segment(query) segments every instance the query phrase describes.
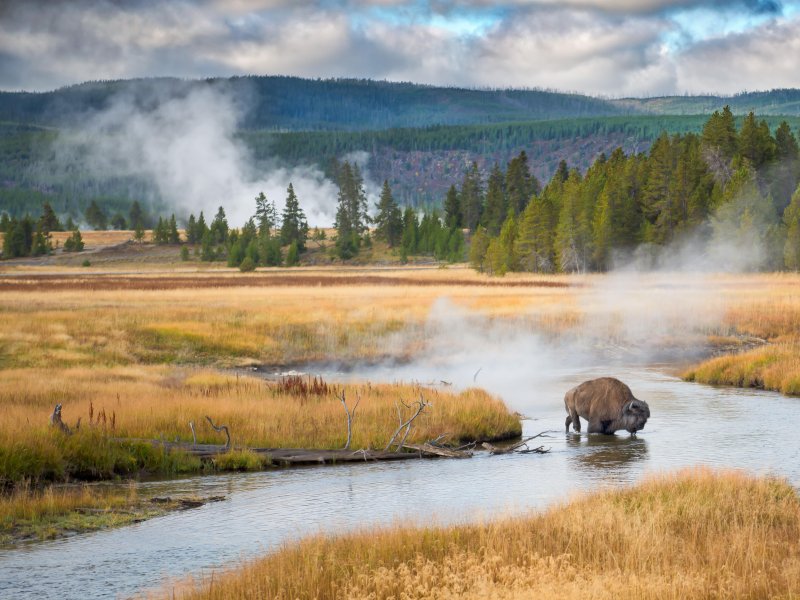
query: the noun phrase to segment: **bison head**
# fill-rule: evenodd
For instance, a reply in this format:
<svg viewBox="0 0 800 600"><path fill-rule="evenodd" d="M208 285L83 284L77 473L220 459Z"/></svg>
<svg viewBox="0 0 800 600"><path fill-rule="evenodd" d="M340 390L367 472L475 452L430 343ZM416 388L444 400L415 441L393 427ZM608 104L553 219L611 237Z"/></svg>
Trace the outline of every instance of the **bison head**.
<svg viewBox="0 0 800 600"><path fill-rule="evenodd" d="M650 416L649 406L645 401L634 399L624 405L622 411L621 420L623 423L619 429L624 429L633 434L637 431L642 429Z"/></svg>

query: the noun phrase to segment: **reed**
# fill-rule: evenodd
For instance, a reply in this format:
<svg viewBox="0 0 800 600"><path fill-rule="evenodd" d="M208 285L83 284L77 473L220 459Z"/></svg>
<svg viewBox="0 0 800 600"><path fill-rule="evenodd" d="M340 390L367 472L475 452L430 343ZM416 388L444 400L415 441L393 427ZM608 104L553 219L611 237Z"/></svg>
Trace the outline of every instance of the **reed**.
<svg viewBox="0 0 800 600"><path fill-rule="evenodd" d="M284 447L341 449L346 441L346 417L339 397L343 392L350 408L361 398L353 425L352 448L382 448L398 425L398 409L422 396L432 404L415 422L408 441L421 442L447 432L453 442L520 435L520 422L500 400L477 388L459 392L407 384L344 384L336 387L321 382L306 389L254 377L201 369L143 366L137 367L101 367L62 369L8 369L0 382L0 481L19 481L25 478L56 480L71 477L98 479L145 470L173 473L199 469L198 461L142 440L193 441L189 422L194 422L198 443L223 443L225 438L208 427L205 416L229 426L235 447L279 448ZM56 403L62 404L62 418L73 430L80 418L81 428L70 437L48 426L49 415ZM254 468L253 462L243 455L234 469ZM219 465L236 465L230 456Z"/></svg>
<svg viewBox="0 0 800 600"><path fill-rule="evenodd" d="M655 477L629 489L601 492L532 516L503 519L482 524L441 527L398 526L335 536L314 536L231 570L188 582L160 595L195 600L343 598L379 600L394 598L654 598L794 598L800 594L800 501L795 490L785 482L769 478L756 478L737 472L716 473L705 469Z"/></svg>

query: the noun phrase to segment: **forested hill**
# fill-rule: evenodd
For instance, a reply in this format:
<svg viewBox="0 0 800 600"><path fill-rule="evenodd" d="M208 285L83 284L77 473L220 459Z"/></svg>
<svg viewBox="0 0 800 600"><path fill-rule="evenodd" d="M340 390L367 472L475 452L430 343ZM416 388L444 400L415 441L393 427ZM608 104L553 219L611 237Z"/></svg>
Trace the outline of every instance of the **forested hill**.
<svg viewBox="0 0 800 600"><path fill-rule="evenodd" d="M610 101L615 105L632 113L645 113L667 115L707 115L728 105L734 114L745 115L752 111L762 116L775 115L800 115L800 89L776 89L771 91L743 93L731 96L714 96L710 95L690 96L673 96L646 98L628 98Z"/></svg>
<svg viewBox="0 0 800 600"><path fill-rule="evenodd" d="M628 108L616 106L605 100L582 95L533 90L483 90L437 87L414 84L350 79L311 80L293 77L254 76L190 81L164 78L84 83L44 93L0 92L0 121L12 121L54 126L69 126L88 111L105 109L117 98L124 97L139 107L146 108L166 99L183 96L200 87L207 86L226 91L242 101L247 109L241 124L242 129L297 130L360 130L439 125L477 124L597 116L619 115L632 111Z"/></svg>

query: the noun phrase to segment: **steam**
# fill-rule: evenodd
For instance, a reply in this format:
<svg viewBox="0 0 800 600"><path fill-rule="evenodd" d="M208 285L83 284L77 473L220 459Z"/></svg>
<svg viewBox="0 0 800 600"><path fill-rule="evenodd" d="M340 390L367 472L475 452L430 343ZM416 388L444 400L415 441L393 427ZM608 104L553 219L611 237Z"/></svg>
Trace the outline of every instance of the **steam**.
<svg viewBox="0 0 800 600"><path fill-rule="evenodd" d="M215 213L219 206L224 206L230 224L238 227L254 214L256 196L262 191L281 209L286 196L286 189L291 181L310 224L324 226L332 224L336 201L336 187L315 167L282 167L274 164L256 165L241 141L236 138L237 123L246 110L243 102L218 86L191 87L187 93L179 97L152 98L147 103L123 93L115 97L108 108L85 116L78 130L61 137L56 149L58 162L67 169L77 165L99 178L134 177L152 183L163 201L173 210L180 214L205 212L207 218Z"/></svg>

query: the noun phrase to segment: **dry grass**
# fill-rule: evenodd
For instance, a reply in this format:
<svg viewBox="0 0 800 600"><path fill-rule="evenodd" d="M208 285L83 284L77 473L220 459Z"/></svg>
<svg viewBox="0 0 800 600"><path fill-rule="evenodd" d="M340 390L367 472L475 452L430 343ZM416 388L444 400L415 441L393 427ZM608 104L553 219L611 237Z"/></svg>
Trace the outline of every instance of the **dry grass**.
<svg viewBox="0 0 800 600"><path fill-rule="evenodd" d="M397 527L334 537L316 536L235 569L179 587L175 597L194 600L271 599L435 599L619 598L797 598L800 594L800 502L794 489L785 482L730 472L722 474L701 470L654 478L630 489L600 493L550 510L540 515L474 525L439 528Z"/></svg>
<svg viewBox="0 0 800 600"><path fill-rule="evenodd" d="M214 371L161 367L96 367L59 370L7 369L0 383L0 479L16 481L26 477L60 478L66 475L83 475L86 470L95 477L106 477L127 468L123 460L92 438L85 440L104 453L95 458L89 448L64 447L66 437L46 425L54 405L61 402L63 418L72 428L81 417L81 433L119 438L193 441L188 422L194 421L199 443L222 443L225 438L208 427L205 416L229 426L234 446L270 448L341 448L346 440L345 413L335 393L301 395L255 377L223 374ZM409 440L422 441L449 432L453 441L481 439L520 434L520 424L501 401L476 388L458 393L397 384L350 384L334 390L344 392L350 408L361 398L353 427L352 448L383 448L397 425L397 402L412 402L421 395L433 405L417 419ZM77 455L74 461L86 463L79 472L59 462L65 451ZM181 466L168 462L170 469Z"/></svg>
<svg viewBox="0 0 800 600"><path fill-rule="evenodd" d="M85 531L125 524L148 515L148 511L144 509L134 486L122 490L118 488L110 490L87 486L37 489L22 485L7 495L0 495L0 545L27 539L46 539L56 537L66 531ZM152 513L161 512L151 509Z"/></svg>

